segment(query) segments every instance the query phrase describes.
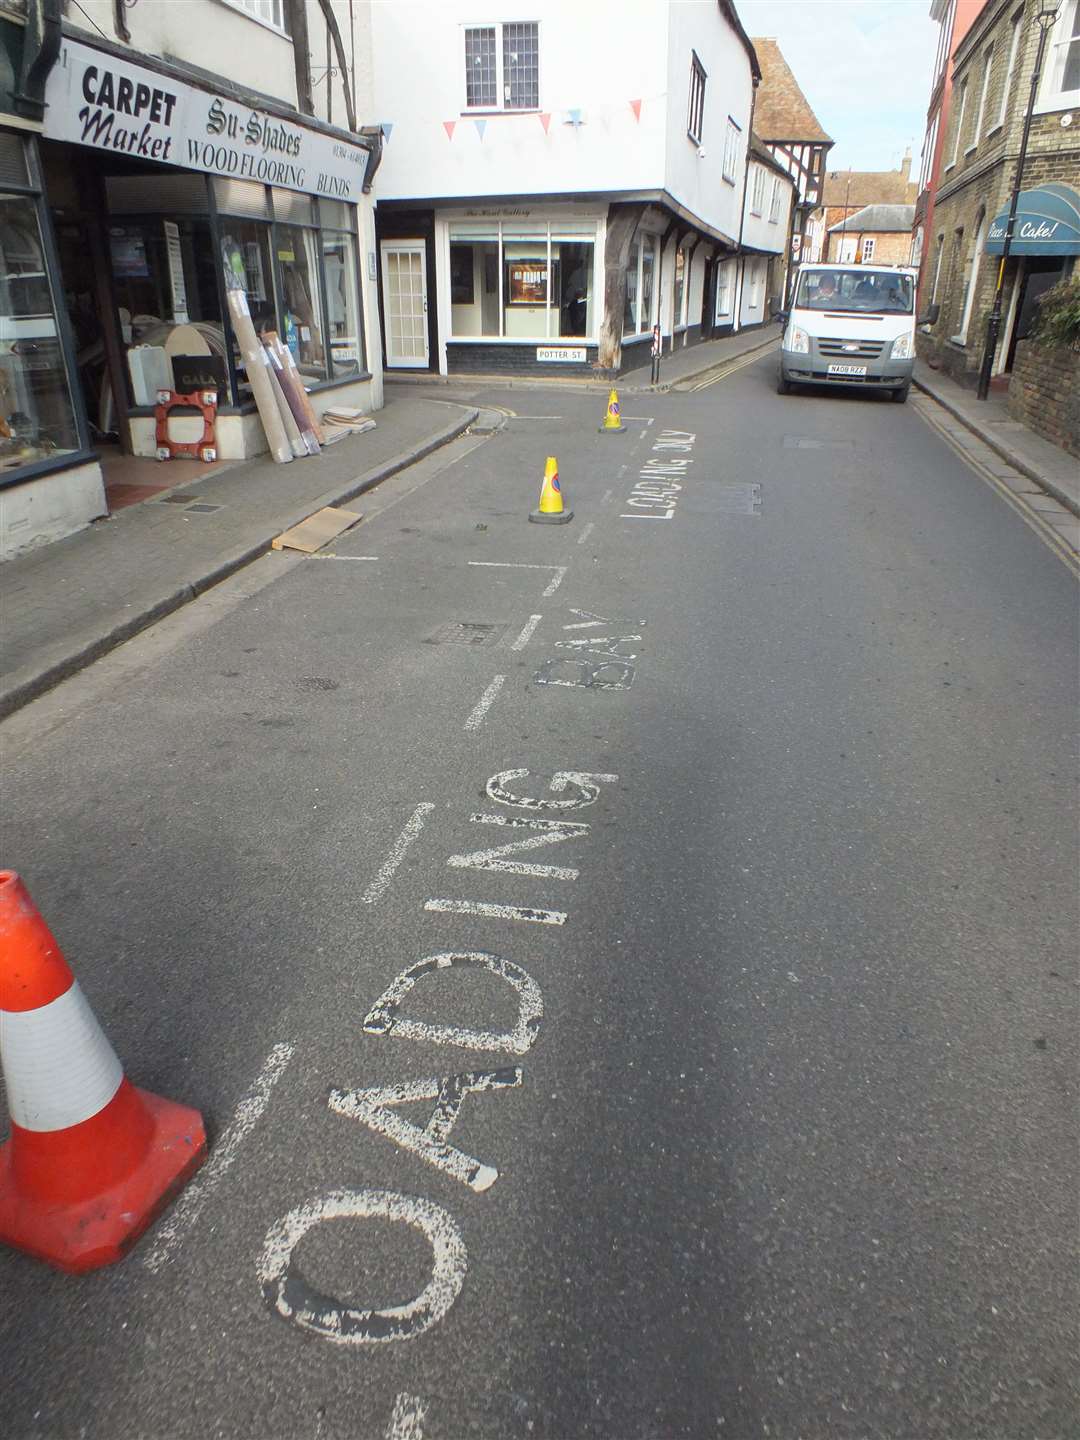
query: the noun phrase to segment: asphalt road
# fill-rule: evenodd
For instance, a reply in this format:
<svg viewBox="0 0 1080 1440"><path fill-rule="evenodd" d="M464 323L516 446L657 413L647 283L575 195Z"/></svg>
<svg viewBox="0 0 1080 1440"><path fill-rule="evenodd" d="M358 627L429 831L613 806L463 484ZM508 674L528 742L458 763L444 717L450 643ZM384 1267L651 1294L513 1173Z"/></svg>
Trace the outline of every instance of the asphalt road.
<svg viewBox="0 0 1080 1440"><path fill-rule="evenodd" d="M907 407L868 397L776 396L770 356L694 395L624 396L628 434L601 437L596 397L547 389L483 395L518 412L494 438L463 440L364 498L364 523L313 559L274 555L4 724L3 862L23 873L134 1080L205 1111L213 1158L194 1185L121 1266L75 1281L11 1252L0 1252L2 1430L14 1440L413 1440L721 1437L725 1440L1061 1440L1079 1433L1077 1235L1076 583L1062 560ZM576 517L566 527L527 524L549 452Z"/></svg>

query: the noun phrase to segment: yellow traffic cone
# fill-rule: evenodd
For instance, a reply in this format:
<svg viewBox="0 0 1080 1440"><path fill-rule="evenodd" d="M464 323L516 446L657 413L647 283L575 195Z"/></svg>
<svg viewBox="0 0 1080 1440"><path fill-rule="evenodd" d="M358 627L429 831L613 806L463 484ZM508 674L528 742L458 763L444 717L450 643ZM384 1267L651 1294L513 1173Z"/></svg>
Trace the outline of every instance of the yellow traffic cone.
<svg viewBox="0 0 1080 1440"><path fill-rule="evenodd" d="M610 392L604 421L600 429L600 433L620 433L628 429L622 423L618 396L616 391L613 387Z"/></svg>
<svg viewBox="0 0 1080 1440"><path fill-rule="evenodd" d="M565 508L558 470L558 463L555 457L547 457L538 508L529 514L528 521L537 523L560 524L569 522L573 517L573 511Z"/></svg>

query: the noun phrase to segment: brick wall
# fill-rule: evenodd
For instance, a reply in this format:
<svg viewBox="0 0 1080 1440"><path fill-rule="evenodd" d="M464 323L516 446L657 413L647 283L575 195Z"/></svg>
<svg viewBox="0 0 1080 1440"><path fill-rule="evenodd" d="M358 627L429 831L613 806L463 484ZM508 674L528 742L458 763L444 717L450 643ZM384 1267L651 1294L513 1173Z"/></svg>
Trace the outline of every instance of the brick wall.
<svg viewBox="0 0 1080 1440"><path fill-rule="evenodd" d="M1080 457L1080 350L1044 347L1033 341L1020 341L1018 345L1008 392L1008 409L1012 416L1073 455Z"/></svg>
<svg viewBox="0 0 1080 1440"><path fill-rule="evenodd" d="M585 363L569 363L540 361L536 359L537 348L546 344L556 346L561 342L554 340L549 342L533 342L519 345L493 344L461 344L447 343L447 360L449 373L496 374L537 374L550 378L571 375L586 375L595 379L599 347L574 345L569 348L586 349Z"/></svg>

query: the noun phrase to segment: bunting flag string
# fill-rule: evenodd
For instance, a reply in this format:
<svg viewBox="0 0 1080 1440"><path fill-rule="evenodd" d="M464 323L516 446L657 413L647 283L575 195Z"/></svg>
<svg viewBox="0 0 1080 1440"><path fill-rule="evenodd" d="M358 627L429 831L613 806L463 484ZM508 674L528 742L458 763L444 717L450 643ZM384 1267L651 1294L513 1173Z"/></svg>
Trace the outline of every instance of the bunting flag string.
<svg viewBox="0 0 1080 1440"><path fill-rule="evenodd" d="M574 107L559 111L547 111L527 112L536 115L546 136L550 136L550 129L553 118L561 118L563 124L579 131L587 122L586 111L581 107ZM620 115L626 116L621 104L616 106L603 106L591 109L588 114L605 132L618 128ZM632 98L625 102L629 106L636 124L641 124L642 107L646 103L661 102L666 99L666 92L656 95ZM455 119L441 121L448 140L452 142L459 121ZM478 138L482 143L488 122L486 118L472 117ZM389 140L393 125L388 122L381 126L385 139ZM502 118L510 118L514 112L505 112Z"/></svg>

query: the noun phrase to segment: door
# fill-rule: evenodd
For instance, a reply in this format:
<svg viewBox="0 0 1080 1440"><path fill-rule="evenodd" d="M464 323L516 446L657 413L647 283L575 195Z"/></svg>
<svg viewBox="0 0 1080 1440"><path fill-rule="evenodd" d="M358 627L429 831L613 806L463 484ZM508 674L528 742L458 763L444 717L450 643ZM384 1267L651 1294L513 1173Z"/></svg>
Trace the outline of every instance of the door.
<svg viewBox="0 0 1080 1440"><path fill-rule="evenodd" d="M386 359L388 368L429 368L429 354L426 279L426 246L423 240L382 241L381 249L382 261Z"/></svg>

